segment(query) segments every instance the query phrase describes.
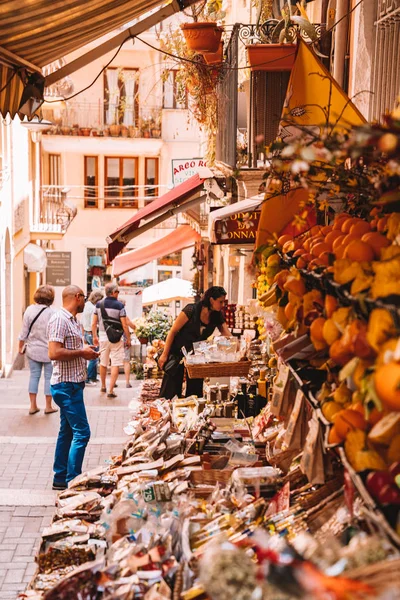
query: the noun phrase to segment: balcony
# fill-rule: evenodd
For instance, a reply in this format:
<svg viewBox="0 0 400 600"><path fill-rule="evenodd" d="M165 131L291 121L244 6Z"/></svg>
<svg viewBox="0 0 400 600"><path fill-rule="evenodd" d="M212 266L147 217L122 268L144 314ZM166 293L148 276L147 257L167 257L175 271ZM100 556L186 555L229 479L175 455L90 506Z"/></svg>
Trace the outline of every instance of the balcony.
<svg viewBox="0 0 400 600"><path fill-rule="evenodd" d="M109 108L104 102L92 103L67 101L56 103L44 103L41 116L55 124L44 133L51 135L106 137L139 138L151 138L160 139L162 135L161 116L161 109L157 107L148 107L138 108L134 106L125 105L124 110Z"/></svg>
<svg viewBox="0 0 400 600"><path fill-rule="evenodd" d="M34 198L30 204L30 232L31 240L44 239L59 239L63 237L72 221L76 215L77 209L73 202L67 197L70 189L66 189L61 186L42 186L39 191L39 196L37 202Z"/></svg>
<svg viewBox="0 0 400 600"><path fill-rule="evenodd" d="M216 153L216 161L232 170L265 168L266 164L265 148L276 138L290 74L290 71L252 71L245 69L247 62L246 46L257 44L269 44L276 43L273 33L278 21L272 18L260 25L237 24L233 27L231 35L224 48L224 62L227 67L221 80L218 85L218 104L219 126L217 134ZM293 24L291 29L294 41L299 34L306 42L310 41L306 33ZM314 24L316 31L319 36L324 28L322 24ZM325 47L324 53L329 54Z"/></svg>

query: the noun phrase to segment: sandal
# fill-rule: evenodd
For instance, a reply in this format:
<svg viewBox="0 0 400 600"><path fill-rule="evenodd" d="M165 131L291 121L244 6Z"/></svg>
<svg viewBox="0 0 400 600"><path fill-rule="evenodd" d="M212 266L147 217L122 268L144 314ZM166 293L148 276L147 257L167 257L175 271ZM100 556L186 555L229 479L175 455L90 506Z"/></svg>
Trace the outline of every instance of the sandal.
<svg viewBox="0 0 400 600"><path fill-rule="evenodd" d="M117 395L113 392L109 392L107 395L108 398L117 398Z"/></svg>
<svg viewBox="0 0 400 600"><path fill-rule="evenodd" d="M107 389L102 387L100 390L101 393L106 393L107 391Z"/></svg>
<svg viewBox="0 0 400 600"><path fill-rule="evenodd" d="M58 412L58 408L52 408L51 410L45 411L44 410L44 414L51 414L56 413Z"/></svg>
<svg viewBox="0 0 400 600"><path fill-rule="evenodd" d="M37 410L29 411L29 415L33 415L41 411L40 410L39 408L35 409Z"/></svg>

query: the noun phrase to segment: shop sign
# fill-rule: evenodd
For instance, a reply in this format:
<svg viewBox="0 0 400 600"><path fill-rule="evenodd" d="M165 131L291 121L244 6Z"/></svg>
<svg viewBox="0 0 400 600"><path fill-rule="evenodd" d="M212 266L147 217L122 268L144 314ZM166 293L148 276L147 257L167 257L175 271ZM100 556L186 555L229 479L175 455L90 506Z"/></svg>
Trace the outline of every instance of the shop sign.
<svg viewBox="0 0 400 600"><path fill-rule="evenodd" d="M255 244L256 237L260 216L260 211L250 211L248 212L241 212L235 213L224 219L217 220L215 224L215 228L216 244Z"/></svg>
<svg viewBox="0 0 400 600"><path fill-rule="evenodd" d="M172 177L173 185L176 186L184 182L197 173L197 169L203 167L207 166L206 160L199 158L193 158L191 159L172 159Z"/></svg>
<svg viewBox="0 0 400 600"><path fill-rule="evenodd" d="M46 277L46 283L53 286L66 286L71 285L71 252L51 251L47 251L46 254L47 258Z"/></svg>

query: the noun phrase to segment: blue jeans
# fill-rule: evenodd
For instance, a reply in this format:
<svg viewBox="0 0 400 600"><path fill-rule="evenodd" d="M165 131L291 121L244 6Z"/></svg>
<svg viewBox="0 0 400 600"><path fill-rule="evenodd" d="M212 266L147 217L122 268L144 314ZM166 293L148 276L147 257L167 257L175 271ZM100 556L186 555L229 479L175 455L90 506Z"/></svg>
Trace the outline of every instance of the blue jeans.
<svg viewBox="0 0 400 600"><path fill-rule="evenodd" d="M38 394L39 382L41 376L42 368L43 366L44 374L44 391L45 395L51 395L50 386L50 381L52 373L52 362L41 362L28 358L30 371L30 378L29 383L28 392L34 394Z"/></svg>
<svg viewBox="0 0 400 600"><path fill-rule="evenodd" d="M63 382L51 386L51 390L54 401L60 409L60 428L55 451L54 468L54 483L68 483L74 478L82 472L82 465L86 447L90 438L90 429L87 417L83 397L84 383Z"/></svg>
<svg viewBox="0 0 400 600"><path fill-rule="evenodd" d="M96 358L89 361L88 360L87 373L87 381L96 381L97 379L97 367L99 360L100 359ZM92 333L86 332L85 330L84 335L84 339L87 344L92 345L93 345L93 338ZM98 348L95 349L98 351Z"/></svg>

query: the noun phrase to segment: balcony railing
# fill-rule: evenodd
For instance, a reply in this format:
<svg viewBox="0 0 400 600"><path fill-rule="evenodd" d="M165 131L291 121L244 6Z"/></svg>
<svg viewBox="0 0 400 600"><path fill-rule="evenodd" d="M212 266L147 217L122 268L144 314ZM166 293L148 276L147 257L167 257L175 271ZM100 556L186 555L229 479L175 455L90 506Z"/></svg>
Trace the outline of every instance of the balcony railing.
<svg viewBox="0 0 400 600"><path fill-rule="evenodd" d="M42 186L40 190L40 196L37 202L33 201L31 216L31 232L38 232L60 234L64 234L75 216L77 212L76 205L67 197L68 191L61 186Z"/></svg>
<svg viewBox="0 0 400 600"><path fill-rule="evenodd" d="M218 86L218 106L219 126L217 134L216 159L234 169L245 166L254 168L265 164L265 146L274 140L277 133L289 76L288 72L271 73L264 71L251 71L249 80L238 84L238 68L245 68L247 59L245 46L260 43L265 44L276 43L273 33L279 20L271 19L260 25L250 24L238 24L234 26L229 40L224 49L224 63L226 67ZM238 89L246 93L247 110L239 116ZM294 24L290 28L294 41L299 34L306 43L310 41L306 33ZM318 35L324 30L324 26L320 24L313 24ZM262 138L262 143L258 142Z"/></svg>
<svg viewBox="0 0 400 600"><path fill-rule="evenodd" d="M84 103L65 102L61 104L44 104L42 110L42 116L54 124L46 133L53 135L84 136L104 136L130 138L161 138L162 133L161 126L161 109L157 107L143 107L137 110L135 106L126 105L123 112L110 110L100 101L96 103Z"/></svg>
<svg viewBox="0 0 400 600"><path fill-rule="evenodd" d="M140 209L168 191L168 186L152 184L153 185L93 186L72 185L64 186L42 186L40 210L36 213L41 216L36 222L41 222L53 227L68 223L68 216L73 208L80 206L89 209L99 208L104 209L123 208Z"/></svg>

